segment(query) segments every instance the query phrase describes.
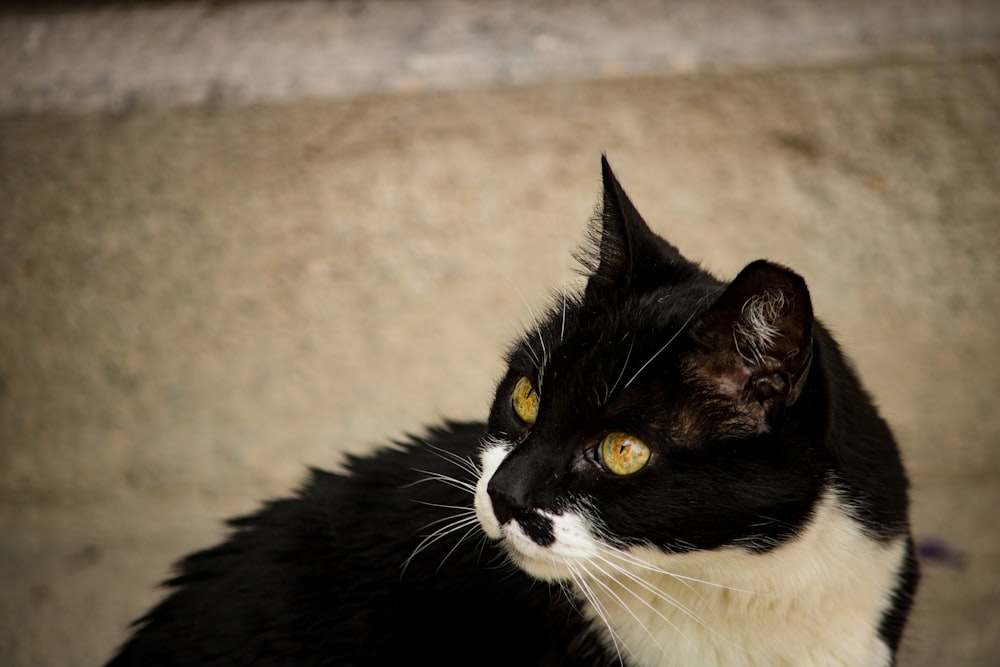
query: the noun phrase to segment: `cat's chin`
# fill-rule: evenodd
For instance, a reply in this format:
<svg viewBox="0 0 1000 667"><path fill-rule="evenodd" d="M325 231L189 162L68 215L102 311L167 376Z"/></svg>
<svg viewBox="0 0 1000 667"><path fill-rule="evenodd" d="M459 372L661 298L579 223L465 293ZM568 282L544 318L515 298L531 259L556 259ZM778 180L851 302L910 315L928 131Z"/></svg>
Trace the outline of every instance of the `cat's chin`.
<svg viewBox="0 0 1000 667"><path fill-rule="evenodd" d="M488 498L485 494L477 494L475 503L478 518L483 529L487 536L501 542L511 561L522 570L533 577L546 581L565 580L571 578L572 573L565 564L565 559L559 555L559 541L551 546L542 546L529 537L515 520L502 525L496 519Z"/></svg>
<svg viewBox="0 0 1000 667"><path fill-rule="evenodd" d="M511 561L528 574L536 578L547 581L565 580L571 577L571 573L560 558L554 555L551 547L540 546L525 533L516 522L512 521L504 525L499 524L488 506L481 507L477 497L476 507L480 523L487 536L502 543Z"/></svg>
<svg viewBox="0 0 1000 667"><path fill-rule="evenodd" d="M511 561L526 573L535 578L548 582L568 580L572 577L572 573L565 563L565 559L557 555L553 547L544 547L540 546L524 533L514 521L503 527L503 534L502 541Z"/></svg>

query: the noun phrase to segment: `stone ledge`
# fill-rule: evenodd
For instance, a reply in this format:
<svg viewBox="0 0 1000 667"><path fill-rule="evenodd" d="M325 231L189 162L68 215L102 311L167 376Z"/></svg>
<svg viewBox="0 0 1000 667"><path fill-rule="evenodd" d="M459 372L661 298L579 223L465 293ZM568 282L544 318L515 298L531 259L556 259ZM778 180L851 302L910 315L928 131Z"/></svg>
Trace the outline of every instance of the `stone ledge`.
<svg viewBox="0 0 1000 667"><path fill-rule="evenodd" d="M734 0L651 0L629 3L534 1L485 2L472 0L268 2L104 3L81 10L76 4L0 10L0 113L64 110L126 109L137 106L341 97L372 92L404 92L457 87L661 74L702 69L820 64L859 58L920 55L946 50L977 51L1000 42L1000 4L976 0L943 3L932 0L869 2L862 0L826 0L747 3Z"/></svg>

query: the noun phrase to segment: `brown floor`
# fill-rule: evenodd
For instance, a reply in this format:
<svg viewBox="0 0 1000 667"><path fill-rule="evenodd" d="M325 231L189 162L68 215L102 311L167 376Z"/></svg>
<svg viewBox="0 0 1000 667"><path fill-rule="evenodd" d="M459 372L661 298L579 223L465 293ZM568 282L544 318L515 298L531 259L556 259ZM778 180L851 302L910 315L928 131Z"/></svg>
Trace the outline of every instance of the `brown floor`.
<svg viewBox="0 0 1000 667"><path fill-rule="evenodd" d="M505 342L551 289L572 280L570 251L579 245L598 190L598 154L607 151L623 183L654 228L723 276L761 255L789 264L808 277L818 314L836 331L902 441L914 482L914 523L918 538L936 541L942 554L924 564L926 572L902 665L994 665L1000 653L1000 447L1000 54L952 58L928 53L925 60L862 62L834 67L359 98L348 101L0 117L0 590L0 652L6 665L86 665L106 659L132 619L151 602L171 560L220 536L219 520L293 487L306 465L336 466L341 450L358 451L442 417L483 417Z"/></svg>

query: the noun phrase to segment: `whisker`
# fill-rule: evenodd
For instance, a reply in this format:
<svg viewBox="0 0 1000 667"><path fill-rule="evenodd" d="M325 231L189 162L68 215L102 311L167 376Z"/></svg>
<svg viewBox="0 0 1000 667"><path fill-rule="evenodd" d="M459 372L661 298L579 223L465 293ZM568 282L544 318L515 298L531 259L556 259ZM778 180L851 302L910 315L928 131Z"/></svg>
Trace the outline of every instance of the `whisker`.
<svg viewBox="0 0 1000 667"><path fill-rule="evenodd" d="M560 342L562 342L564 338L565 329L566 323L567 301L567 294L565 284L562 291L562 318L560 332Z"/></svg>
<svg viewBox="0 0 1000 667"><path fill-rule="evenodd" d="M558 587L565 598L569 603L572 609L578 614L585 617L585 611L582 606L578 597L575 593L570 581L562 580L557 580L555 583Z"/></svg>
<svg viewBox="0 0 1000 667"><path fill-rule="evenodd" d="M672 596L657 588L637 575L605 559L601 559L615 570L628 578L650 593L677 609L707 629L714 631L707 622ZM630 588L626 586L621 586L626 590L668 624L686 640L690 641L683 631L660 611ZM620 585L623 585L614 575L597 566L597 569Z"/></svg>
<svg viewBox="0 0 1000 667"><path fill-rule="evenodd" d="M622 574L656 597L667 603L713 634L720 640L733 647L745 653L753 655L753 651L735 641L716 629L698 614L675 598L667 594L639 576L609 561L605 560L609 565ZM647 607L668 624L683 637L690 642L689 638L671 621L648 601L644 599L635 591L628 587L623 587ZM613 575L605 574L621 585Z"/></svg>
<svg viewBox="0 0 1000 667"><path fill-rule="evenodd" d="M664 345L657 350L647 362L642 365L639 369L629 380L622 389L627 389L643 370L647 367L683 332L689 323L693 320L696 315L700 314L700 305L710 297L715 295L718 291L713 291L702 297L694 308L692 313Z"/></svg>
<svg viewBox="0 0 1000 667"><path fill-rule="evenodd" d="M700 592L691 583L669 571L658 568L627 552L607 547L600 545L602 552L606 555L630 565L673 578L683 585L702 600L704 599Z"/></svg>
<svg viewBox="0 0 1000 667"><path fill-rule="evenodd" d="M448 535L471 526L474 528L478 525L478 518L473 514L460 519L458 518L464 515L459 514L448 518L459 519L441 527L425 537L415 548L408 558L403 562L401 576L404 574L413 558L428 548L433 544Z"/></svg>
<svg viewBox="0 0 1000 667"><path fill-rule="evenodd" d="M458 489L474 493L476 488L472 482L468 481L460 480L444 474L420 469L411 469L427 475L428 476L405 485L404 488L412 487L430 481L438 481Z"/></svg>
<svg viewBox="0 0 1000 667"><path fill-rule="evenodd" d="M474 510L470 510L447 516L430 522L424 525L420 530L424 530L434 525L451 520L452 522L447 525L437 529L429 535L425 536L424 541L437 538L471 524L475 516ZM424 544L422 542L418 549Z"/></svg>
<svg viewBox="0 0 1000 667"><path fill-rule="evenodd" d="M528 352L535 366L539 371L542 367L542 361L534 350L529 342L525 340L525 345Z"/></svg>
<svg viewBox="0 0 1000 667"><path fill-rule="evenodd" d="M576 584L580 592L591 605L598 617L607 629L619 661L619 665L624 665L620 641L622 641L608 619L607 613L602 604L586 582L584 576L572 565L568 565L572 579Z"/></svg>
<svg viewBox="0 0 1000 667"><path fill-rule="evenodd" d="M438 508L459 510L461 514L474 514L476 510L472 507L460 505L454 505L437 503L413 499L412 502L423 505ZM458 516L458 514L452 516Z"/></svg>
<svg viewBox="0 0 1000 667"><path fill-rule="evenodd" d="M474 477L478 477L481 472L480 468L471 458L461 456L438 446L432 444L426 441L422 441L425 446L441 458L454 464L461 469L471 473Z"/></svg>
<svg viewBox="0 0 1000 667"><path fill-rule="evenodd" d="M714 627L689 607L637 574L601 555L600 560L624 576L655 597L663 601L679 611L727 644L749 655L754 655L755 652L728 637ZM630 586L626 586L613 574L606 571L595 563L594 567L607 577L627 591L669 625L685 639L690 640L679 627ZM700 594L684 581L679 581L702 599L705 600ZM677 575L657 569L656 571L678 579ZM606 548L606 552L615 553Z"/></svg>
<svg viewBox="0 0 1000 667"><path fill-rule="evenodd" d="M485 533L481 533L478 541L478 545L476 549L477 553L477 557L476 561L477 567L481 564L486 548L489 543L489 538Z"/></svg>
<svg viewBox="0 0 1000 667"><path fill-rule="evenodd" d="M543 373L548 357L548 355L542 334L541 325L534 311L521 291L513 281L508 278L508 281L518 294L523 304L528 311L534 326L534 329L542 349L542 354L540 358L537 354L525 340L526 346L532 356L539 373L537 392L541 395Z"/></svg>
<svg viewBox="0 0 1000 667"><path fill-rule="evenodd" d="M598 405L606 405L610 395L610 389L607 383L602 380L601 383L604 387L604 395L603 400L599 400Z"/></svg>
<svg viewBox="0 0 1000 667"><path fill-rule="evenodd" d="M438 566L436 572L440 572L445 563L448 559L468 537L476 531L479 527L477 518L477 522L471 526L458 540L455 544L444 556Z"/></svg>
<svg viewBox="0 0 1000 667"><path fill-rule="evenodd" d="M776 594L757 591L726 585L676 573L668 570L663 569L653 564L647 562L629 553L612 549L601 546L605 551L617 557L626 562L650 571L668 576L681 581L690 582L750 595L769 597L781 597Z"/></svg>
<svg viewBox="0 0 1000 667"><path fill-rule="evenodd" d="M635 338L633 338L628 351L623 365L619 375L614 384L611 388L609 392L609 396L613 394L621 380L628 365L630 358L632 352L634 347L635 342Z"/></svg>
<svg viewBox="0 0 1000 667"><path fill-rule="evenodd" d="M627 612L644 632L648 635L655 645L659 648L661 653L665 653L664 649L654 634L631 608L609 585L605 583L598 577L592 577L593 581L602 587L619 605L623 609ZM649 603L638 596L626 586L622 586L620 582L612 575L608 573L595 563L591 563L596 569L617 584L624 590L628 591L637 599L644 604L666 622L686 640L690 641L686 635L673 623L654 607Z"/></svg>

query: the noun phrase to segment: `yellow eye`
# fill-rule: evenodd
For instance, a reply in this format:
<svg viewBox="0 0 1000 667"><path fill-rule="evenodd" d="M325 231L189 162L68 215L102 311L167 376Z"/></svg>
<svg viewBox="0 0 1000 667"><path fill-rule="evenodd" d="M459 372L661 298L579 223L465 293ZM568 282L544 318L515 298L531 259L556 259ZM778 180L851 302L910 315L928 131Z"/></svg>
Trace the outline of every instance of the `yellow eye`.
<svg viewBox="0 0 1000 667"><path fill-rule="evenodd" d="M528 378L522 376L516 383L512 396L512 404L515 412L519 418L528 424L534 424L539 410L539 398L536 392Z"/></svg>
<svg viewBox="0 0 1000 667"><path fill-rule="evenodd" d="M622 433L611 433L603 440L600 451L603 464L608 470L617 475L630 475L642 469L647 463L650 457L650 450L642 441L632 436Z"/></svg>

